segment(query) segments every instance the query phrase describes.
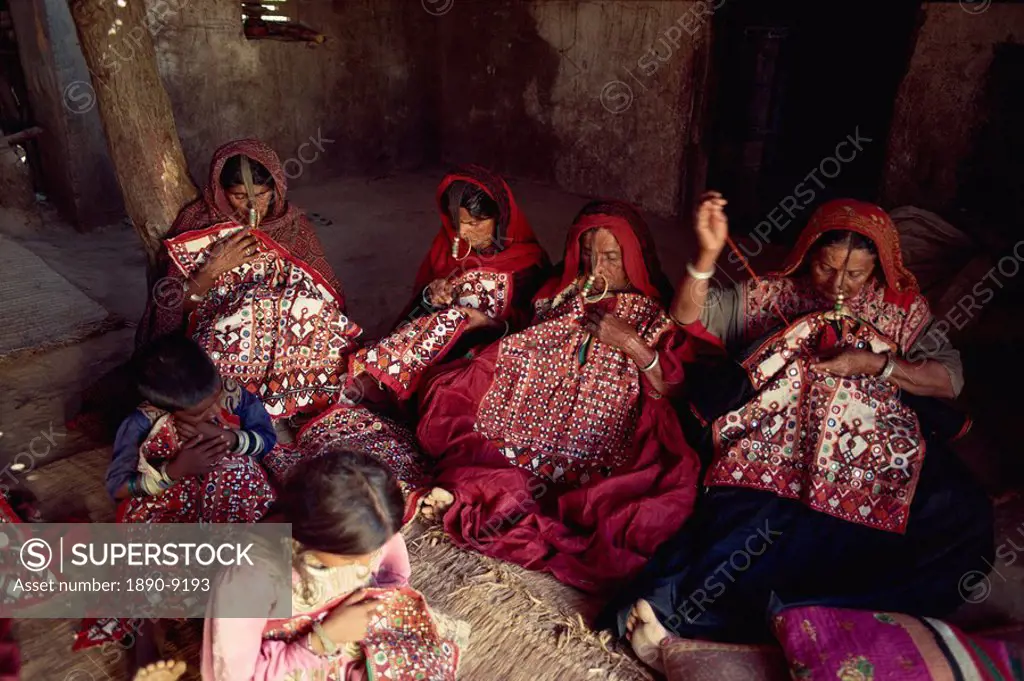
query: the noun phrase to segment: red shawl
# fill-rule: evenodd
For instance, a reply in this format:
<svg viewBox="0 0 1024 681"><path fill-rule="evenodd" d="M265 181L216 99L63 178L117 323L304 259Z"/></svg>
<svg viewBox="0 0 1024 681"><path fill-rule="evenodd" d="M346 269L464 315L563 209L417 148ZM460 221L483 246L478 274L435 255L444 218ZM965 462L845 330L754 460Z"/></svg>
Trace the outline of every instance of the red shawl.
<svg viewBox="0 0 1024 681"><path fill-rule="evenodd" d="M436 279L449 277L454 272L475 267L488 267L502 272L517 273L535 267L547 269L549 261L524 214L520 210L509 187L502 178L479 166L465 166L446 175L438 187L436 197L441 227L418 271L414 284L414 308L424 287ZM499 205L499 215L496 223L495 246L473 256L458 261L451 253L453 240L457 233L449 213L444 208L443 200L446 190L456 181L468 182L482 189Z"/></svg>
<svg viewBox="0 0 1024 681"><path fill-rule="evenodd" d="M878 249L878 257L891 302L900 301L901 305L911 303L919 289L916 278L903 264L898 231L888 214L879 206L851 199L839 199L825 203L816 210L777 275L788 276L800 269L813 244L827 231L852 231L870 239Z"/></svg>
<svg viewBox="0 0 1024 681"><path fill-rule="evenodd" d="M550 298L567 287L580 276L581 236L591 229L605 228L612 232L622 249L624 267L630 282L631 288L664 304L672 299L671 287L661 268L650 232L644 220L629 204L616 201L597 201L590 204L583 209L567 235L561 276L549 280L537 294L537 299Z"/></svg>
<svg viewBox="0 0 1024 681"><path fill-rule="evenodd" d="M622 218L622 205L615 205L616 212L582 213L574 225L566 248L564 272L547 284L534 302L538 310L534 325L493 345L473 360L438 374L425 390L417 436L425 452L437 460L435 484L452 492L457 499L444 518L445 529L457 544L533 569L550 572L561 581L590 592L604 592L638 572L659 545L675 533L690 514L695 499L699 465L695 452L687 445L669 400L657 394L632 362L619 351L594 340L582 366L577 364L585 309L573 285L578 273L581 233L598 226L607 227L618 237L634 291L613 295L598 304L629 322L658 353L666 381L681 383L684 363L694 358L694 348L658 305L657 274L645 267L643 224Z"/></svg>
<svg viewBox="0 0 1024 681"><path fill-rule="evenodd" d="M278 156L270 147L256 139L242 139L225 144L214 152L207 185L201 198L183 208L166 236L170 238L225 222L236 221L235 213L220 182L220 175L227 161L233 156L244 155L264 166L274 178L274 196L267 215L260 224L259 229L293 255L324 277L338 295L339 305L344 311L344 296L342 287L325 257L322 245L304 214L295 206L287 202L287 179ZM161 252L161 277L150 293L145 312L136 335L136 346L142 345L155 338L182 329L184 322L182 307L183 297L176 288L184 282L183 277L170 264L165 252Z"/></svg>

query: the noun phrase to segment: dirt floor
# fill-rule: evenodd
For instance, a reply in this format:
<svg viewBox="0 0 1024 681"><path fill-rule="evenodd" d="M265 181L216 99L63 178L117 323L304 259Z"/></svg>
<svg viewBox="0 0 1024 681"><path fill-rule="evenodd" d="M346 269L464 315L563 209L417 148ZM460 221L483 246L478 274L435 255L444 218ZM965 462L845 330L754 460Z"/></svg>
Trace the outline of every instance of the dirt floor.
<svg viewBox="0 0 1024 681"><path fill-rule="evenodd" d="M77 413L83 391L124 361L132 351L134 328L145 302L144 256L132 228L122 223L81 235L44 209L42 224L26 225L17 214L0 210L0 233L15 240L109 312L108 323L92 336L0 358L0 466L39 494L47 507L65 512L73 508L96 521L110 519L113 509L101 486L109 449L64 425ZM409 529L419 586L437 606L472 623L474 634L464 670L467 679L646 679L650 674L618 646L588 630L581 621L599 605L551 579L457 550L430 528ZM332 265L345 285L350 314L373 337L386 331L408 299L414 272L438 227L433 195L440 173L418 173L376 178L346 178L296 190L289 198L311 214ZM969 384L962 401L977 416L975 428L964 442L960 452L997 498L1001 540L1010 541L1024 530L1024 501L1012 491L1020 488L1022 468L1016 459L1020 448L1008 425L1019 411L995 386L1021 385L1022 371L1013 358L1024 319L1011 300L997 298L984 312L973 339L961 346ZM26 653L25 681L123 678L123 661L67 652L74 623L25 622L18 626ZM559 259L566 229L585 198L529 183L511 183L517 198L554 261ZM1024 621L1024 570L1015 564L997 565L987 601L965 607L956 620L975 627ZM683 271L691 241L689 225L651 218L651 224L665 270L674 281Z"/></svg>

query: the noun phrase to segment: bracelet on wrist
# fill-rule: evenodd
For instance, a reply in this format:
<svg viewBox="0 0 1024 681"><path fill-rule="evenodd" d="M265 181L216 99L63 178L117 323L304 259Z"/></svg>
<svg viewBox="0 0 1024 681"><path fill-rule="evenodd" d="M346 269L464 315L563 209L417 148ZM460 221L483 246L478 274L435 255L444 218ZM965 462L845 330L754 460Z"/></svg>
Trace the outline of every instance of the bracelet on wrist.
<svg viewBox="0 0 1024 681"><path fill-rule="evenodd" d="M698 280L709 280L714 276L716 269L714 265L712 265L711 269L707 271L700 271L696 269L692 263L687 263L686 267L688 275L692 278Z"/></svg>
<svg viewBox="0 0 1024 681"><path fill-rule="evenodd" d="M643 374L651 371L658 366L660 359L659 353L655 350L655 355L653 360L645 367L641 367L640 370Z"/></svg>
<svg viewBox="0 0 1024 681"><path fill-rule="evenodd" d="M887 361L878 377L884 381L888 381L892 375L896 367L895 359L892 353L886 353Z"/></svg>

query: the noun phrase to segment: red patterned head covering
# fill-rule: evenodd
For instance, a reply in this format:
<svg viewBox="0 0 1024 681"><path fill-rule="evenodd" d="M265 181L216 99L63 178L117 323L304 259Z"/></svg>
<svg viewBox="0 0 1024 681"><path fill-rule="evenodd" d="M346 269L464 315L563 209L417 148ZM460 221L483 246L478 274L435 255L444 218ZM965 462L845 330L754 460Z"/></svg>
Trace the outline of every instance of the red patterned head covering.
<svg viewBox="0 0 1024 681"><path fill-rule="evenodd" d="M537 295L538 299L549 298L568 287L579 275L580 254L582 249L581 238L584 233L593 229L605 228L612 232L622 250L624 267L632 287L649 297L666 303L671 300L672 288L662 271L655 249L653 238L644 220L632 205L624 202L612 200L600 200L589 203L581 210L568 233L561 276L548 282Z"/></svg>
<svg viewBox="0 0 1024 681"><path fill-rule="evenodd" d="M917 293L919 289L915 276L904 266L900 247L898 231L888 214L877 205L850 199L839 199L825 203L816 210L778 274L782 276L790 275L800 267L816 241L825 233L831 231L852 231L869 239L875 244L887 288L898 294Z"/></svg>
<svg viewBox="0 0 1024 681"><path fill-rule="evenodd" d="M293 222L299 218L300 212L286 202L287 179L278 156L268 145L256 139L241 139L222 145L213 154L207 183L201 199L186 207L178 216L168 235L173 236L188 231L235 219L235 210L230 204L225 188L221 186L220 179L221 172L230 158L241 155L261 164L270 172L274 180L274 198L267 214L260 223L260 228L273 237L276 230Z"/></svg>
<svg viewBox="0 0 1024 681"><path fill-rule="evenodd" d="M496 251L486 257L486 265L505 272L517 272L536 265L547 266L549 262L546 254L540 245L525 215L521 212L509 187L500 176L480 166L468 165L457 169L446 175L438 186L436 197L441 227L419 269L414 288L421 289L436 279L447 277L463 264L451 255L451 244L457 234L451 215L445 208L445 193L454 182L461 181L477 186L488 194L498 206L499 212L495 228Z"/></svg>

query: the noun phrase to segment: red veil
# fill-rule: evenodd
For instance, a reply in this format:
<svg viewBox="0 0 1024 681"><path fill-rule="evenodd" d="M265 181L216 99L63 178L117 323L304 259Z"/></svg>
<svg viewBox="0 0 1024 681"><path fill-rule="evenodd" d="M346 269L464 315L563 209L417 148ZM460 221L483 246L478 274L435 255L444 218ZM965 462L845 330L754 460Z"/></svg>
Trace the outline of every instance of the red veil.
<svg viewBox="0 0 1024 681"><path fill-rule="evenodd" d="M491 268L502 272L522 274L516 278L516 300L522 300L524 291L528 294L522 302L528 302L538 274L543 274L550 265L547 255L539 243L526 217L519 208L509 187L501 177L480 166L469 165L456 169L445 176L437 188L436 199L441 226L417 272L412 301L402 316L406 317L419 302L422 290L434 280L448 277L462 269L481 267ZM484 190L499 206L499 215L497 221L494 247L460 260L452 256L452 243L457 233L450 214L444 207L444 194L456 180L470 183Z"/></svg>
<svg viewBox="0 0 1024 681"><path fill-rule="evenodd" d="M837 199L821 205L814 213L776 276L790 276L800 269L813 244L826 232L839 230L855 232L871 240L876 247L887 290L886 295L887 302L898 302L902 308L913 302L919 289L916 279L903 263L898 231L888 214L877 205L851 199Z"/></svg>
<svg viewBox="0 0 1024 681"><path fill-rule="evenodd" d="M202 197L183 208L166 236L170 239L183 233L235 220L235 213L220 182L220 175L227 161L234 156L243 155L260 163L272 174L275 186L275 194L267 215L258 228L293 255L319 273L335 291L340 307L344 310L344 296L342 288L327 260L320 242L308 220L298 208L287 202L287 177L276 153L267 144L255 139L241 139L224 144L214 152L207 183ZM175 331L183 327L182 297L168 294L176 280L182 278L170 264L165 252L161 252L162 278L150 294L145 312L136 334L136 344L141 345L155 338ZM160 301L154 301L154 293L160 297Z"/></svg>
<svg viewBox="0 0 1024 681"><path fill-rule="evenodd" d="M484 190L499 206L494 252L481 257L485 265L506 272L521 271L534 266L547 264L547 256L537 239L526 217L520 210L509 187L501 177L480 166L471 165L459 168L445 176L437 188L436 197L441 227L418 271L415 282L416 293L436 279L447 277L465 263L452 256L452 242L457 232L449 213L444 209L443 198L446 191L456 181L468 182Z"/></svg>
<svg viewBox="0 0 1024 681"><path fill-rule="evenodd" d="M601 388L591 386L592 374L580 379L574 365L582 311L572 294L561 295L577 276L582 232L599 227L610 229L619 241L633 288L644 296L626 296L638 328L650 329L666 382L681 383L684 364L695 356L687 335L675 327L657 302L662 297L655 282L662 280L649 236L642 221L623 204L592 204L577 218L567 240L563 271L544 286L535 301L547 310L533 326L490 346L472 361L438 374L425 391L417 434L425 453L437 459L435 484L452 492L457 499L444 518L445 529L455 542L491 556L555 575L559 580L589 592L603 592L638 572L661 542L671 537L689 516L697 494L698 458L686 443L671 403L625 362L596 377ZM535 456L541 461L555 461L556 454L529 447L518 449L519 464L510 463L508 447L534 434L565 430L568 440L588 430L586 422L566 419L559 409L591 419L624 413L626 403L637 408L626 432L616 434L622 455L612 461L589 459L588 464L611 465L612 474L581 477L568 484L535 474L532 462L524 466L522 457ZM557 382L565 395L550 412L527 406L515 417L497 420L505 430L497 440L476 427L494 421L483 408L502 394L510 375L521 376L524 371L535 385ZM589 357L615 355L619 352L600 345ZM560 366L543 370L535 366L540 358L550 366L552 358ZM565 352L552 351L552 343L565 343ZM606 396L632 394L620 403ZM616 309L618 297L603 301Z"/></svg>

